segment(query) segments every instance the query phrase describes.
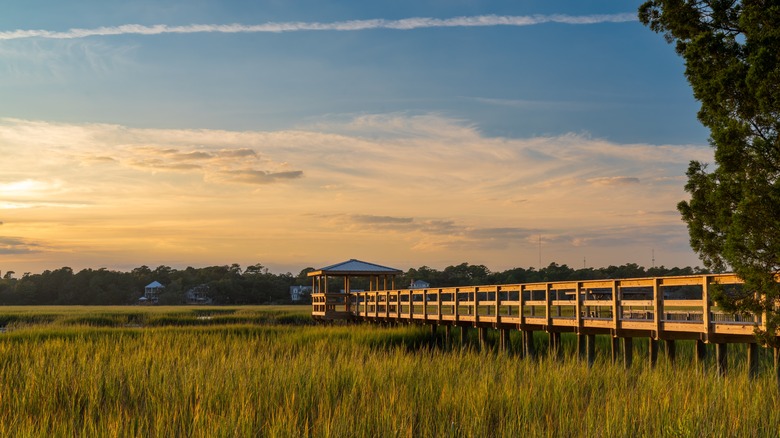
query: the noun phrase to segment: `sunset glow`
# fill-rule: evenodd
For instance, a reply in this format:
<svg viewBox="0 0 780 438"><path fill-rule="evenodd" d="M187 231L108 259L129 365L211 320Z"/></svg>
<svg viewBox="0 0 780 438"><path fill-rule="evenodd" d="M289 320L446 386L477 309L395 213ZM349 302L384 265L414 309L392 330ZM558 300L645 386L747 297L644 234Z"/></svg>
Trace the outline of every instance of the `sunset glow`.
<svg viewBox="0 0 780 438"><path fill-rule="evenodd" d="M261 263L280 273L357 258L405 269L426 265L438 268L467 261L498 269L555 262L580 267L630 263L651 266L651 255L667 266L699 265L689 246L686 229L674 207L684 197L685 170L690 160L712 161L705 134L695 119L695 106L672 51L630 17L637 4L577 6L561 1L534 7L507 2L497 9L425 4L400 6L390 21L370 22L389 10L359 3L321 13L297 6L254 5L249 11L231 2L153 2L109 14L109 8L59 15L55 5L44 20L25 10L0 24L0 208L0 271L33 272L61 267L127 269L142 265L194 266ZM219 27L240 21L251 28L234 33ZM283 31L262 31L268 23L289 23ZM320 30L300 24L321 23ZM206 27L181 28L196 22Z"/></svg>

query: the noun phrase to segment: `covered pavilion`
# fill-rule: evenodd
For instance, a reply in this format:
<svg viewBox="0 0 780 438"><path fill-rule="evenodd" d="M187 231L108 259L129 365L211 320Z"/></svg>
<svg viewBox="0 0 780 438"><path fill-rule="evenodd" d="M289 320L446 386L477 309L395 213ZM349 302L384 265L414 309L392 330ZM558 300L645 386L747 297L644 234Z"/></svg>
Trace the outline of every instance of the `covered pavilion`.
<svg viewBox="0 0 780 438"><path fill-rule="evenodd" d="M395 289L395 276L402 274L401 270L358 260L353 259L326 267L307 273L308 277L312 277L312 294L323 294L323 302L334 303L327 299L327 295L340 292L336 291L330 292L328 285L328 280L334 277L343 279L343 287L344 299L336 300L345 305L345 312L351 312L351 300L348 295L351 291L351 279L358 277L369 279L369 291ZM335 312L335 306L329 305L322 309L325 313Z"/></svg>

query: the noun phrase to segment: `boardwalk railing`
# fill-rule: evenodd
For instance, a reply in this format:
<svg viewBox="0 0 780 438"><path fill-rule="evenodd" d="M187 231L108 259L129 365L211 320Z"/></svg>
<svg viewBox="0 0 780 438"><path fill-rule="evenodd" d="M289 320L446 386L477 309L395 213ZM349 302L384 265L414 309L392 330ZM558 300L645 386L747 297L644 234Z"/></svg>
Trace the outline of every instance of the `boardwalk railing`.
<svg viewBox="0 0 780 438"><path fill-rule="evenodd" d="M431 324L516 329L525 331L572 332L583 334L610 334L616 337L647 336L656 339L694 339L706 342L754 342L754 328L763 326L763 315L742 315L723 312L711 301L711 288L717 284L732 292L741 292L742 281L733 274L610 280L569 281L522 284L374 291L368 292L313 294L312 317L321 320L407 321Z"/></svg>

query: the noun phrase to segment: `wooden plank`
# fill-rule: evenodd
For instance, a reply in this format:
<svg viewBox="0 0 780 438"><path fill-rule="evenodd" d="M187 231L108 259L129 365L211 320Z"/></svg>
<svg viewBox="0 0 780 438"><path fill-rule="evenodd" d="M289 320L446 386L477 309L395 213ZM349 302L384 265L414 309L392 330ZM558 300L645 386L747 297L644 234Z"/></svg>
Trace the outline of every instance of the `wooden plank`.
<svg viewBox="0 0 780 438"><path fill-rule="evenodd" d="M585 328L594 328L615 329L613 320L602 320L584 319L582 322L582 326Z"/></svg>
<svg viewBox="0 0 780 438"><path fill-rule="evenodd" d="M612 287L612 280L597 280L595 281L584 281L580 282L582 289L608 289Z"/></svg>
<svg viewBox="0 0 780 438"><path fill-rule="evenodd" d="M643 330L652 331L655 329L655 325L653 321L638 321L624 320L621 322L621 326L623 329L634 330Z"/></svg>
<svg viewBox="0 0 780 438"><path fill-rule="evenodd" d="M621 287L627 288L640 287L653 287L653 278L645 278L643 279L632 279L620 280Z"/></svg>
<svg viewBox="0 0 780 438"><path fill-rule="evenodd" d="M659 277L660 286L697 286L701 285L701 276L685 276L681 277Z"/></svg>
<svg viewBox="0 0 780 438"><path fill-rule="evenodd" d="M664 300L664 308L673 307L689 307L701 309L702 307L702 300L698 299L693 299L689 300Z"/></svg>
<svg viewBox="0 0 780 438"><path fill-rule="evenodd" d="M694 333L705 333L706 331L702 325L700 321L682 322L669 322L667 321L662 323L662 330L665 331L675 332Z"/></svg>
<svg viewBox="0 0 780 438"><path fill-rule="evenodd" d="M582 306L593 307L612 307L613 303L611 299L606 299L608 300L586 300L582 301Z"/></svg>
<svg viewBox="0 0 780 438"><path fill-rule="evenodd" d="M734 323L714 323L712 332L716 334L726 334L753 335L756 324Z"/></svg>
<svg viewBox="0 0 780 438"><path fill-rule="evenodd" d="M534 301L525 301L524 304L526 306L537 306L541 307L542 306L546 306L546 301L541 300L538 300Z"/></svg>
<svg viewBox="0 0 780 438"><path fill-rule="evenodd" d="M556 291L561 290L575 290L577 287L577 282L552 282L554 283L549 283L551 289Z"/></svg>
<svg viewBox="0 0 780 438"><path fill-rule="evenodd" d="M625 299L621 301L622 307L654 307L654 300L625 300ZM622 281L621 283L621 289L622 287Z"/></svg>
<svg viewBox="0 0 780 438"><path fill-rule="evenodd" d="M548 323L547 322L546 318L540 317L525 317L525 323L529 325L545 325Z"/></svg>
<svg viewBox="0 0 780 438"><path fill-rule="evenodd" d="M552 320L552 326L568 327L577 327L577 320L574 318L557 317L553 317Z"/></svg>

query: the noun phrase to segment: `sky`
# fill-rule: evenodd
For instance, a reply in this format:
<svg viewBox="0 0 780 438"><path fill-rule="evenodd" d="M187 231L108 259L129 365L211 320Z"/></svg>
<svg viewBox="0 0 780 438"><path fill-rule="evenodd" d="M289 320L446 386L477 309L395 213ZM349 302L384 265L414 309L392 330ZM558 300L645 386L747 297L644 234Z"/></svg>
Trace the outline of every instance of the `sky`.
<svg viewBox="0 0 780 438"><path fill-rule="evenodd" d="M0 19L0 272L39 272L60 267L127 270L144 265L177 267L260 263L274 272L297 272L355 258L405 270L422 266L439 269L461 263L482 264L495 271L563 264L578 268L636 263L642 266L700 266L675 205L685 198L685 172L691 160L713 162L707 131L696 119L698 106L684 77L684 64L668 43L635 20L640 1L567 1L395 0L391 1L269 0L13 0Z"/></svg>

